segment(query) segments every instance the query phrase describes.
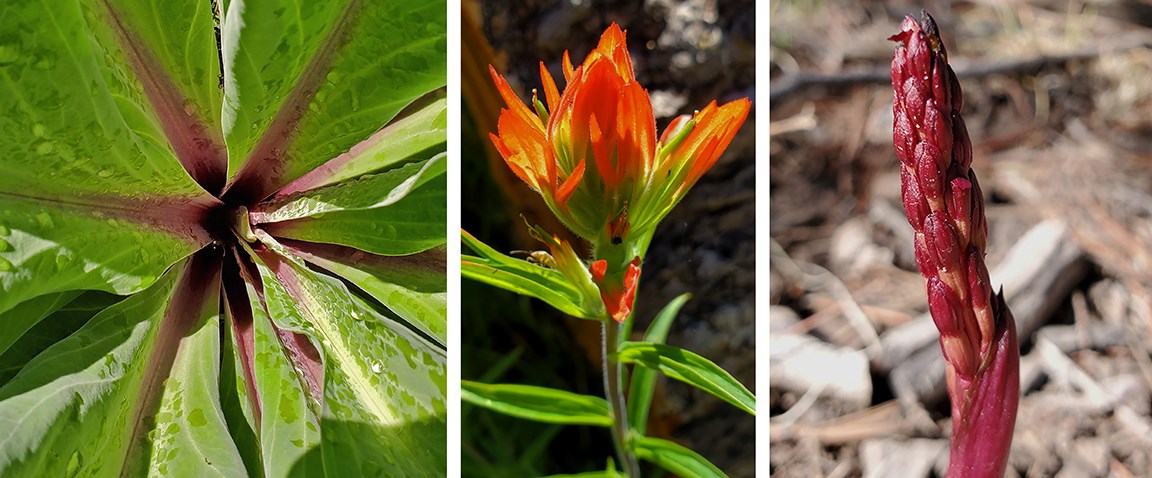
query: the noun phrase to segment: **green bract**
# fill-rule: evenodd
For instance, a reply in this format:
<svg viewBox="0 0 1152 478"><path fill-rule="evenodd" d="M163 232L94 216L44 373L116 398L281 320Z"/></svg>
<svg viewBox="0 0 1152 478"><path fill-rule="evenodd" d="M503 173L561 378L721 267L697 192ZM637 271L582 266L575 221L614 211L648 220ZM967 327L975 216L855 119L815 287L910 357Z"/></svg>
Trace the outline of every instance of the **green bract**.
<svg viewBox="0 0 1152 478"><path fill-rule="evenodd" d="M445 135L446 3L337 1L48 0L0 3L0 269L0 476L144 475L215 476L441 476L446 472Z"/></svg>

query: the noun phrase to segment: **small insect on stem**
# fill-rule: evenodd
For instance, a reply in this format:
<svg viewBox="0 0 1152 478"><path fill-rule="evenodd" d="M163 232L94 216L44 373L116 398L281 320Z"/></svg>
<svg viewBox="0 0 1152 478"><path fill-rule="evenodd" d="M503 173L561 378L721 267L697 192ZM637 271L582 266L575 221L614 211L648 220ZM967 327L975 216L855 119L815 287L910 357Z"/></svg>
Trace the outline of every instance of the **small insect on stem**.
<svg viewBox="0 0 1152 478"><path fill-rule="evenodd" d="M526 261L547 268L556 269L556 263L554 258L547 251L539 250L535 251L515 250L509 252L514 255L524 255Z"/></svg>

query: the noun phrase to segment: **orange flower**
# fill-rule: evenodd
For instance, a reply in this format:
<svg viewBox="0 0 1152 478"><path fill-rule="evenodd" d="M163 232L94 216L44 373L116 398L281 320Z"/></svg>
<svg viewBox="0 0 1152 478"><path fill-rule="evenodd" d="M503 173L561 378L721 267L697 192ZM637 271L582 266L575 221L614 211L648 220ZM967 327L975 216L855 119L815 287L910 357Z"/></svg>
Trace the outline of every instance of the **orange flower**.
<svg viewBox="0 0 1152 478"><path fill-rule="evenodd" d="M563 64L567 86L561 95L552 77L541 61L540 72L546 105L534 95L532 110L519 99L504 78L491 69L492 76L506 104L498 123L499 135L490 134L492 141L511 169L538 192L566 226L595 245L608 240L618 244L627 240L627 235L647 235L698 179L715 163L747 116L751 103L745 98L718 107L714 101L693 116L677 117L657 142L654 116L647 91L636 82L623 31L614 22L603 34L598 45L578 68L574 68L566 51Z"/></svg>
<svg viewBox="0 0 1152 478"><path fill-rule="evenodd" d="M630 313L641 262L656 225L718 159L745 120L752 104L745 98L718 107L714 101L697 113L676 118L657 141L654 115L647 90L637 83L625 41L625 34L614 22L603 34L598 45L576 69L565 51L562 68L567 85L562 94L541 61L540 73L546 104L539 101L534 90L531 109L518 98L505 79L490 67L495 84L507 105L499 118L498 133L489 136L511 169L524 181L539 192L555 215L571 230L592 243L596 262L591 270L610 314L620 322Z"/></svg>

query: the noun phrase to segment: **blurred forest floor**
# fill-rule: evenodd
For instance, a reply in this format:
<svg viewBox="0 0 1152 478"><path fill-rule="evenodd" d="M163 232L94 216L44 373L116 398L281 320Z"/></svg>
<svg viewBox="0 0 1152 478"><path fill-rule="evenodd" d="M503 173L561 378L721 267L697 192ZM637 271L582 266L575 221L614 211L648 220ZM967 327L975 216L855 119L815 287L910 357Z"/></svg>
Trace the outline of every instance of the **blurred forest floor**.
<svg viewBox="0 0 1152 478"><path fill-rule="evenodd" d="M988 262L995 288L1001 286L1016 317L1021 345L1021 399L1008 475L1034 477L1152 476L1152 241L1152 1L988 1L868 2L830 1L771 1L770 268L771 472L777 477L943 477L951 427L937 335L927 312L924 284L913 261L912 234L899 200L898 164L891 142L890 36L898 32L902 18L926 8L935 17L964 92L964 115L974 146L973 167L983 186L989 222Z"/></svg>

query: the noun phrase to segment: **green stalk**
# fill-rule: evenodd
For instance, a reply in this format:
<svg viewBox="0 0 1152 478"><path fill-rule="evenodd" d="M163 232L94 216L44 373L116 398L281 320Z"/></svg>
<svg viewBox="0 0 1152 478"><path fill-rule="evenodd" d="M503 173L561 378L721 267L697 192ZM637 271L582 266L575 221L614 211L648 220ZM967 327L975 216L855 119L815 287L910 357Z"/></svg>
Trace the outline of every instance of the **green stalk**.
<svg viewBox="0 0 1152 478"><path fill-rule="evenodd" d="M639 465L636 457L626 446L629 427L627 417L627 406L621 385L623 366L615 358L621 339L621 329L625 326L606 318L602 321L602 362L604 378L605 396L611 407L613 419L612 433L615 448L626 475L631 478L640 478L640 473Z"/></svg>

